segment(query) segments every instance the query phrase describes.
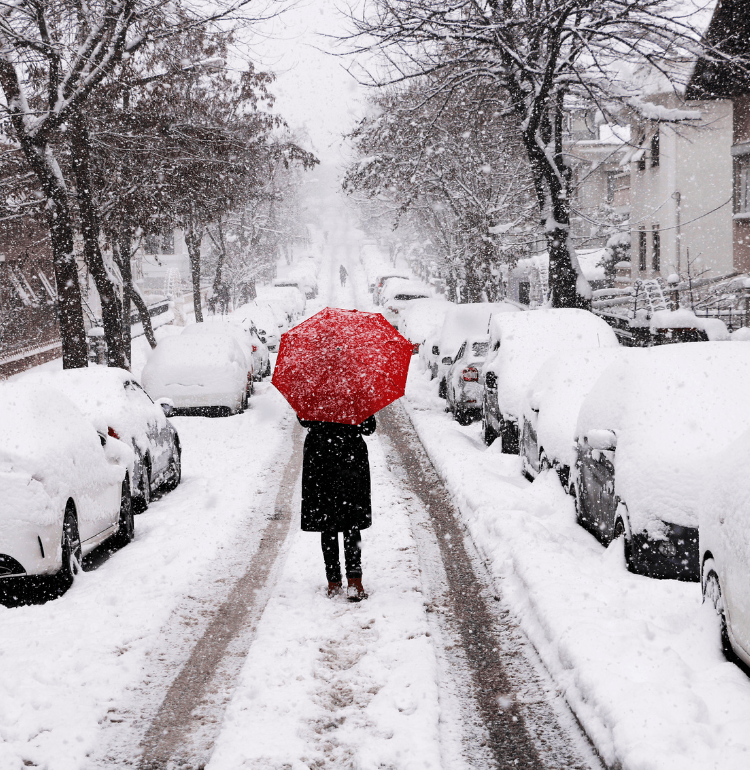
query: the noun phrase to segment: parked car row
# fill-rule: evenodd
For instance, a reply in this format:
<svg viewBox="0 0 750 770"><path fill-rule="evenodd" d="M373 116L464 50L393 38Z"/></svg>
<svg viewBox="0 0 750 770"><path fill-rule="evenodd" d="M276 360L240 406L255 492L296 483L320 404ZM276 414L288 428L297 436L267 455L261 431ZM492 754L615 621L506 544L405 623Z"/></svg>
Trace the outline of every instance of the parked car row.
<svg viewBox="0 0 750 770"><path fill-rule="evenodd" d="M58 372L33 372L19 382L0 383L0 496L4 500L0 513L0 589L16 586L33 576L49 576L60 591L66 589L81 568L82 557L106 541L122 547L134 538L134 513L148 509L153 491L174 489L181 481L181 446L178 433L165 414L171 406L154 403L128 371L93 365L88 368Z"/></svg>

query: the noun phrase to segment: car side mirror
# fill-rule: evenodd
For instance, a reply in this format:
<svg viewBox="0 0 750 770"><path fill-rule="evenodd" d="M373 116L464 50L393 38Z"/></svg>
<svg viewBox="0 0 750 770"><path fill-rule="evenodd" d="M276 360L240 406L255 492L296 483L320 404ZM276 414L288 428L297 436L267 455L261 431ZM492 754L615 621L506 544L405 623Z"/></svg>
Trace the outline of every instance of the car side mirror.
<svg viewBox="0 0 750 770"><path fill-rule="evenodd" d="M439 347L436 345L435 344L432 348L432 355L438 356L439 354Z"/></svg>
<svg viewBox="0 0 750 770"><path fill-rule="evenodd" d="M172 400L168 398L160 398L157 402L162 409L166 417L172 416L174 409L174 404Z"/></svg>
<svg viewBox="0 0 750 770"><path fill-rule="evenodd" d="M449 366L453 364L453 360L451 357L447 356L442 358L442 363L443 365L447 365Z"/></svg>
<svg viewBox="0 0 750 770"><path fill-rule="evenodd" d="M617 444L617 437L614 431L602 429L595 429L588 432L586 438L589 445L592 449L596 449L602 451L615 451Z"/></svg>
<svg viewBox="0 0 750 770"><path fill-rule="evenodd" d="M492 389L497 389L497 375L493 372L487 372L485 375L485 383L487 388Z"/></svg>

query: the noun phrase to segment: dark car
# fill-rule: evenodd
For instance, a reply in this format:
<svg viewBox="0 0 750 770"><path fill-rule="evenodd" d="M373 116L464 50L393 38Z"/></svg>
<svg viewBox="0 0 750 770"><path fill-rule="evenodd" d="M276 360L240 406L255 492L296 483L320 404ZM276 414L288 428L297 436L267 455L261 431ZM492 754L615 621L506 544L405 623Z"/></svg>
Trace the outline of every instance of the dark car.
<svg viewBox="0 0 750 770"><path fill-rule="evenodd" d="M750 350L736 350L728 343L698 342L631 351L627 358L611 365L595 384L581 405L576 431L576 460L571 476L578 522L606 546L620 536L624 537L626 558L630 571L652 577L695 581L699 579L698 507L704 485L700 469L718 449L750 426L750 403L745 394L750 377Z"/></svg>

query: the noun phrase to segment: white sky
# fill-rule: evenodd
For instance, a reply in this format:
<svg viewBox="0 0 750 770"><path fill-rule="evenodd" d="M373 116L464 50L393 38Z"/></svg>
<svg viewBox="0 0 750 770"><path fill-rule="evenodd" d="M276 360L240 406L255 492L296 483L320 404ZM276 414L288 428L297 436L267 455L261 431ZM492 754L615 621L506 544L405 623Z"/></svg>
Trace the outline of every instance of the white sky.
<svg viewBox="0 0 750 770"><path fill-rule="evenodd" d="M346 158L342 153L342 134L351 130L363 109L363 90L345 70L346 61L329 53L335 49L335 41L327 39L323 35L341 35L347 31L347 19L337 8L335 0L301 0L292 9L263 27L264 37L254 37L249 56L258 68L274 71L278 77L271 89L277 98L276 109L287 121L292 129L308 136L304 146L314 152L324 164L339 165Z"/></svg>

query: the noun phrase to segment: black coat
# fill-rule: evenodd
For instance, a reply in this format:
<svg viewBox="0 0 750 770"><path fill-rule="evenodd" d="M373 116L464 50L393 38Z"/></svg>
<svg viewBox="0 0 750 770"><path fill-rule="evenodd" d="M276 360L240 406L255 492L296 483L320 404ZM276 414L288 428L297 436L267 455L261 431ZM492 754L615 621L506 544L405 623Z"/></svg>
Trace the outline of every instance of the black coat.
<svg viewBox="0 0 750 770"><path fill-rule="evenodd" d="M301 526L303 531L345 531L354 526L364 529L371 525L371 499L370 474L367 448L362 436L372 434L376 428L375 417L370 417L359 425L346 425L327 422L299 421L309 431L304 443L302 489L302 509Z"/></svg>

